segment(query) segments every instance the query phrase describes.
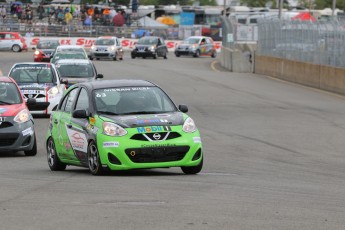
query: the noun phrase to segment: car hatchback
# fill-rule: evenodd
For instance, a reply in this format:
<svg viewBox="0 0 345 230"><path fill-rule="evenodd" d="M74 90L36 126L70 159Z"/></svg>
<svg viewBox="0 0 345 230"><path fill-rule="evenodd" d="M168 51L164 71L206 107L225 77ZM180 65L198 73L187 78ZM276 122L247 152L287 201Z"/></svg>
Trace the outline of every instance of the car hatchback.
<svg viewBox="0 0 345 230"><path fill-rule="evenodd" d="M0 50L11 50L14 52L20 52L23 50L27 50L27 48L28 48L24 38L17 32L0 32Z"/></svg>
<svg viewBox="0 0 345 230"><path fill-rule="evenodd" d="M76 84L70 87L61 101L58 108L51 116L46 143L48 164L51 170L56 171L65 169L67 165L72 165L88 167L91 173L95 175L101 174L106 170L124 170L144 168L157 168L180 167L185 174L195 174L201 171L203 163L203 154L200 134L192 118L187 115L188 108L184 105L176 106L162 89L153 83L141 80L102 80Z"/></svg>
<svg viewBox="0 0 345 230"><path fill-rule="evenodd" d="M59 45L60 44L58 40L54 39L56 40L40 40L37 45L36 48L32 48L35 50L34 53L34 62L50 62L51 57L55 50Z"/></svg>
<svg viewBox="0 0 345 230"><path fill-rule="evenodd" d="M95 43L92 46L90 50L89 56L90 60L97 59L95 60L104 59L111 59L115 61L118 60L123 60L124 51L123 50L121 43L119 39L115 37L109 37L103 36L105 37L100 37L96 39Z"/></svg>
<svg viewBox="0 0 345 230"><path fill-rule="evenodd" d="M0 77L0 153L6 151L24 151L25 155L29 156L33 156L37 154L37 144L35 134L33 119L29 111L21 93L16 83L12 78L8 77ZM35 101L32 99L28 101L28 105L34 104Z"/></svg>

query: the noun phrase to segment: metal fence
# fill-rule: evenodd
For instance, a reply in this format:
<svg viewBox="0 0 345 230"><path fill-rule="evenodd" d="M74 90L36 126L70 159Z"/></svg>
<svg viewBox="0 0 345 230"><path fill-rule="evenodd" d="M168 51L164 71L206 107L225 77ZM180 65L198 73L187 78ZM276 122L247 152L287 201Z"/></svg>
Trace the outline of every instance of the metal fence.
<svg viewBox="0 0 345 230"><path fill-rule="evenodd" d="M345 67L345 21L340 18L328 21L319 21L315 22L305 21L288 21L276 19L270 19L264 18L259 20L258 27L258 33L257 54L260 55L270 56L324 65L339 67Z"/></svg>

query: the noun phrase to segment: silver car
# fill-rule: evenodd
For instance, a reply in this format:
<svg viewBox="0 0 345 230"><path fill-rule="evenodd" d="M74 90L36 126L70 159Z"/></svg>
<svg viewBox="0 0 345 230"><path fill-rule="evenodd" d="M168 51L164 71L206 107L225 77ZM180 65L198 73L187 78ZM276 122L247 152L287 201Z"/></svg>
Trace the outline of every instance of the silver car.
<svg viewBox="0 0 345 230"><path fill-rule="evenodd" d="M90 60L97 59L97 60L102 59L111 59L116 61L117 60L123 60L124 51L123 50L120 40L116 37L111 37L106 36L102 37L98 37L93 46L91 47L89 55Z"/></svg>

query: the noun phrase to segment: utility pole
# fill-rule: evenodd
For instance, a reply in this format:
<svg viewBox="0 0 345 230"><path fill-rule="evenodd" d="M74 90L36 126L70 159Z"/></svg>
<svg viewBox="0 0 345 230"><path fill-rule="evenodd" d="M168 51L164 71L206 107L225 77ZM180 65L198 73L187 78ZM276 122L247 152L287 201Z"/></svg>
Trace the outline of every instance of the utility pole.
<svg viewBox="0 0 345 230"><path fill-rule="evenodd" d="M334 18L335 14L336 2L336 1L337 0L333 0L332 5L332 15Z"/></svg>
<svg viewBox="0 0 345 230"><path fill-rule="evenodd" d="M283 18L282 17L283 2L283 1L284 0L278 0L279 6L279 19Z"/></svg>

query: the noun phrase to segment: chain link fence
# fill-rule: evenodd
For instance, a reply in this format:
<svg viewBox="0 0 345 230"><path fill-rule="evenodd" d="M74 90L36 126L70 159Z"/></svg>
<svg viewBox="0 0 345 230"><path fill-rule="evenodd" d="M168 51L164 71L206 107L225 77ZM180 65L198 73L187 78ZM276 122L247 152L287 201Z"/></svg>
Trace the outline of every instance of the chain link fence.
<svg viewBox="0 0 345 230"><path fill-rule="evenodd" d="M270 56L312 63L337 67L345 67L345 21L343 17L328 21L318 21L314 22L306 21L297 21L262 18L258 23L258 31L257 54L264 56Z"/></svg>

